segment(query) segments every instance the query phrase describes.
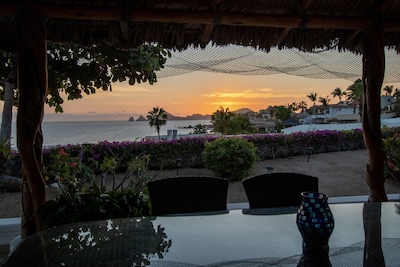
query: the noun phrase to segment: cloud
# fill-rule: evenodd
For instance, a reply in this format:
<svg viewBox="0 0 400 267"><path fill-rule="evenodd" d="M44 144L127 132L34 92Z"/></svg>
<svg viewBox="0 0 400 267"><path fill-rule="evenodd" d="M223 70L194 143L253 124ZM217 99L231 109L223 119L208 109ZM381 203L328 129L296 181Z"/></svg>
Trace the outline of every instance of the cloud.
<svg viewBox="0 0 400 267"><path fill-rule="evenodd" d="M270 88L261 88L257 89L248 89L236 91L230 91L226 90L225 92L218 92L210 94L203 94L202 96L209 98L238 98L242 99L245 98L250 99L254 99L267 98L274 97L274 90Z"/></svg>
<svg viewBox="0 0 400 267"><path fill-rule="evenodd" d="M261 104L259 102L255 102L237 101L223 101L219 102L215 102L211 103L211 105L216 106L221 106L225 107L232 106L245 106L257 104Z"/></svg>
<svg viewBox="0 0 400 267"><path fill-rule="evenodd" d="M132 92L138 93L142 93L140 92L147 93L153 93L157 91L159 91L154 87L149 88L136 84L132 86L126 83L121 83L119 84L113 84L112 86L113 88L112 93L118 94L134 93Z"/></svg>
<svg viewBox="0 0 400 267"><path fill-rule="evenodd" d="M264 92L262 91L269 92L274 90L271 88L259 88L261 89L256 89L258 90Z"/></svg>

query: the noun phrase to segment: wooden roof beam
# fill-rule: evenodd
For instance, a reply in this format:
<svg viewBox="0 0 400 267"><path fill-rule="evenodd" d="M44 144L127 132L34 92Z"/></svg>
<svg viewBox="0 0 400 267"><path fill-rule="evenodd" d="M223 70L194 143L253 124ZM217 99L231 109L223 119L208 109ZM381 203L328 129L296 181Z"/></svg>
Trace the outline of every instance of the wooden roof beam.
<svg viewBox="0 0 400 267"><path fill-rule="evenodd" d="M214 25L219 23L219 15L221 12L221 7L224 3L224 0L211 0L210 2L210 6L212 11L214 15L214 23L212 24L206 24L202 25L202 29L200 34L198 38L199 42L206 44L208 43L211 38L212 31L214 27Z"/></svg>
<svg viewBox="0 0 400 267"><path fill-rule="evenodd" d="M184 23L199 24L214 24L215 14L210 11L185 11L166 9L134 9L126 11L130 21L145 22ZM48 18L61 19L86 20L105 20L120 21L120 8L94 8L82 7L82 8L51 5L35 5L33 8ZM303 18L296 15L272 15L245 13L220 13L220 25L241 26L266 27L291 28L298 28ZM374 22L372 18L368 17L346 17L324 16L307 16L302 28L323 29L337 29L364 30L370 28ZM14 16L18 11L20 6L14 5L0 5L0 16ZM400 20L384 20L384 25L385 31L396 32L400 32Z"/></svg>
<svg viewBox="0 0 400 267"><path fill-rule="evenodd" d="M313 0L299 0L297 3L296 8L297 12L301 17L305 12L305 11L309 5L310 5ZM286 28L282 30L277 38L276 43L277 45L281 44L287 35L293 29L291 28ZM300 26L302 25L297 25Z"/></svg>

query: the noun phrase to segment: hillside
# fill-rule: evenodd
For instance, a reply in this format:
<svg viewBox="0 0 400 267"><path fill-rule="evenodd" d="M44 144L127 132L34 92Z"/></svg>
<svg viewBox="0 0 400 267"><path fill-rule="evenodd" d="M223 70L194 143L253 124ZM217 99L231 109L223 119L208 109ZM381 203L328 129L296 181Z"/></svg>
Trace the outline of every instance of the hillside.
<svg viewBox="0 0 400 267"><path fill-rule="evenodd" d="M182 117L180 116L174 116L173 114L166 112L168 116L168 120L174 121L175 120L211 120L211 115L209 114L205 114L205 115L197 113L190 115ZM248 108L242 108L231 112L238 114L245 114L249 112L254 112L254 111ZM143 118L145 117L141 115L139 120L147 120Z"/></svg>

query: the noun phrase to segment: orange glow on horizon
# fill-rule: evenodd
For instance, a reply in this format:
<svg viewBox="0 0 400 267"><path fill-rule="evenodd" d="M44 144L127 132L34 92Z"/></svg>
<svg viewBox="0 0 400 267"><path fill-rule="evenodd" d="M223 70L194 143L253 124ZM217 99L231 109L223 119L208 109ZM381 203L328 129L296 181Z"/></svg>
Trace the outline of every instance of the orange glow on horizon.
<svg viewBox="0 0 400 267"><path fill-rule="evenodd" d="M121 83L113 84L113 92L105 92L99 89L95 95L84 95L82 99L70 101L66 100L66 96L62 95L65 101L62 106L65 114L84 114L88 115L113 114L125 117L130 116L146 115L153 107L158 106L163 108L168 112L177 116L183 116L195 114L212 114L221 106L232 111L242 108L248 108L256 112L269 106L280 105L286 105L296 102L305 101L310 107L313 103L306 96L312 92L317 92L318 97L330 96L330 103L337 103L338 99L332 97L331 93L337 86L345 90L353 82L341 79L333 80L313 79L282 74L263 76L251 76L198 72L188 74L160 79L154 85L144 84L136 84L132 86ZM54 114L54 109L45 106L45 114ZM389 84L395 87L400 88L400 84Z"/></svg>

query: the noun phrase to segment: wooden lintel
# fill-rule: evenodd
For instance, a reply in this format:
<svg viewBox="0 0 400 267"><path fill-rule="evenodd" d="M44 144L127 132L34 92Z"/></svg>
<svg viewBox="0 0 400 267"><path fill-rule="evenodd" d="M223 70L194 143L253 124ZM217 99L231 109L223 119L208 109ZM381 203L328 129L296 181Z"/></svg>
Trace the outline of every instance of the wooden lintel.
<svg viewBox="0 0 400 267"><path fill-rule="evenodd" d="M200 24L213 24L215 19L215 14L211 11L188 11L165 9L132 9L126 11L130 21L145 22L187 23ZM107 7L103 8L95 7L76 7L52 5L34 5L32 8L46 17L51 18L82 20L112 20L116 21L120 20L121 8L113 8ZM220 25L242 26L265 27L294 28L298 28L303 18L298 15L272 15L248 13L232 13L222 12L220 15ZM370 28L374 22L370 17L350 17L318 16L307 16L305 25L301 25L306 28L323 29L337 29L364 30ZM17 5L11 5L0 4L0 16L12 16L16 14L20 7ZM400 20L384 20L385 31L400 32Z"/></svg>

